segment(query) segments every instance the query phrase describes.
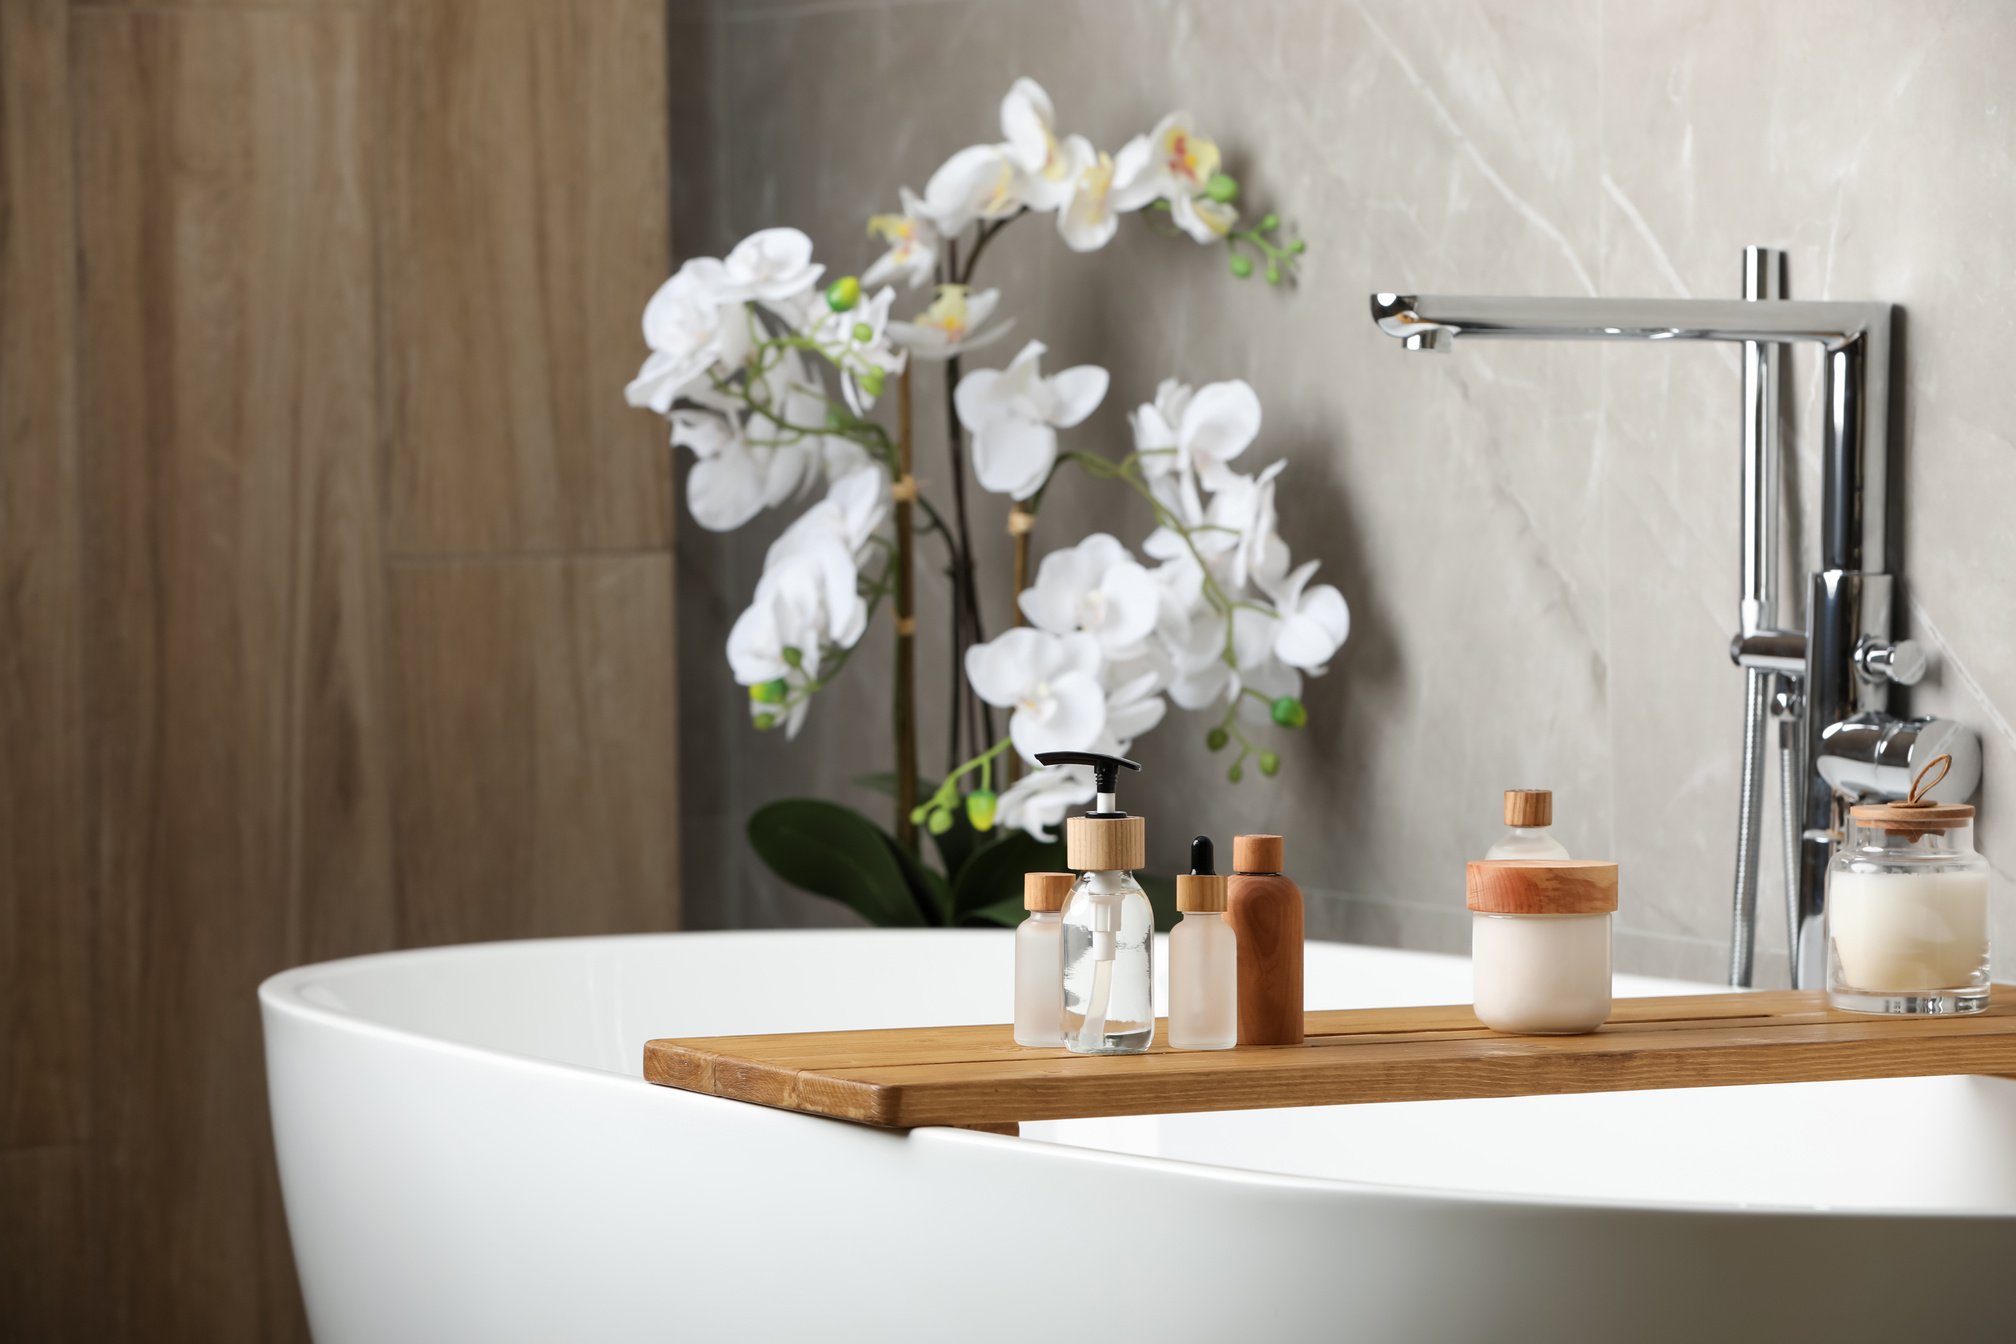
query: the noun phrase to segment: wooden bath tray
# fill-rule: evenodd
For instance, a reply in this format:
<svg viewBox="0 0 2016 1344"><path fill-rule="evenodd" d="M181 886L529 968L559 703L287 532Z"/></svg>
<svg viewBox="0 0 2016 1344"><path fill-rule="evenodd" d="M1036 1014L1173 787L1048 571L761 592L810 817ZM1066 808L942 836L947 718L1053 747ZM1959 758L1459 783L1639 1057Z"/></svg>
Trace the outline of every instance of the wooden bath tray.
<svg viewBox="0 0 2016 1344"><path fill-rule="evenodd" d="M1021 1120L1950 1074L2016 1074L2016 986L1995 985L1987 1013L1962 1017L1888 1018L1831 1011L1820 991L1784 991L1618 1000L1612 1020L1595 1034L1569 1037L1514 1037L1481 1027L1468 1006L1328 1011L1307 1013L1305 1044L1208 1052L1171 1051L1161 1022L1151 1051L1137 1056L1085 1056L1016 1047L1008 1025L652 1040L645 1045L644 1074L652 1083L886 1127L943 1125L1005 1130Z"/></svg>

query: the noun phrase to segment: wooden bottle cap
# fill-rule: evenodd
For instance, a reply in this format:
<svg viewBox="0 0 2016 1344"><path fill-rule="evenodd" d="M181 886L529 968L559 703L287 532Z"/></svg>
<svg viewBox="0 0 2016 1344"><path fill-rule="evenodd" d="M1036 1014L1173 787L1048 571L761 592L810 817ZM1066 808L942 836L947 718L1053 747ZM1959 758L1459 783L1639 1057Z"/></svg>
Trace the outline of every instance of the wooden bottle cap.
<svg viewBox="0 0 2016 1344"><path fill-rule="evenodd" d="M1476 860L1467 865L1467 906L1471 911L1500 914L1574 914L1609 912L1617 910L1618 868L1615 862L1558 859Z"/></svg>
<svg viewBox="0 0 2016 1344"><path fill-rule="evenodd" d="M1940 804L1923 797L1944 778L1951 765L1951 755L1940 755L1927 764L1914 780L1909 796L1901 802L1852 806L1849 814L1857 823L1914 841L1929 833L1944 833L1972 820L1976 809L1970 804Z"/></svg>
<svg viewBox="0 0 2016 1344"><path fill-rule="evenodd" d="M1228 907L1228 877L1224 875L1202 874L1179 874L1176 878L1176 902L1178 911L1203 913L1224 912Z"/></svg>
<svg viewBox="0 0 2016 1344"><path fill-rule="evenodd" d="M1236 874L1276 874L1284 871L1284 839L1278 835L1255 834L1235 836L1233 848L1233 869Z"/></svg>
<svg viewBox="0 0 2016 1344"><path fill-rule="evenodd" d="M1145 867L1145 818L1138 816L1115 818L1095 818L1079 816L1068 818L1066 826L1067 862L1071 868L1081 871L1119 870L1130 871Z"/></svg>
<svg viewBox="0 0 2016 1344"><path fill-rule="evenodd" d="M1510 827L1526 828L1549 827L1552 822L1552 795L1550 790L1532 789L1528 790L1507 790L1504 794L1504 823Z"/></svg>
<svg viewBox="0 0 2016 1344"><path fill-rule="evenodd" d="M1061 911L1076 879L1072 872L1027 872L1024 879L1024 910L1039 912Z"/></svg>

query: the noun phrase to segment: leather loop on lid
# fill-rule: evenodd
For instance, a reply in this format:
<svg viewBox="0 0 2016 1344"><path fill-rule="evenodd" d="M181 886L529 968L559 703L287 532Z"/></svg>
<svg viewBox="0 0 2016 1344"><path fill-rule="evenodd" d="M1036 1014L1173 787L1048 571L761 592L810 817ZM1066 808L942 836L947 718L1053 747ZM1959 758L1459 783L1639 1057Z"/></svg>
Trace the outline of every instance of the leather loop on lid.
<svg viewBox="0 0 2016 1344"><path fill-rule="evenodd" d="M1074 874L1067 872L1027 872L1024 879L1024 910L1039 912L1052 912L1061 910L1076 879Z"/></svg>
<svg viewBox="0 0 2016 1344"><path fill-rule="evenodd" d="M1240 874L1280 874L1284 868L1284 839L1278 835L1255 834L1235 836L1233 848L1233 871Z"/></svg>
<svg viewBox="0 0 2016 1344"><path fill-rule="evenodd" d="M1923 796L1939 783L1951 768L1952 756L1943 754L1929 761L1915 779L1907 799L1899 802L1850 807L1850 816L1859 824L1915 840L1929 833L1942 833L1972 821L1976 810L1970 804L1938 804Z"/></svg>
<svg viewBox="0 0 2016 1344"><path fill-rule="evenodd" d="M1467 907L1474 912L1500 914L1574 914L1611 912L1617 910L1618 866L1614 862L1554 859L1476 860L1467 864Z"/></svg>

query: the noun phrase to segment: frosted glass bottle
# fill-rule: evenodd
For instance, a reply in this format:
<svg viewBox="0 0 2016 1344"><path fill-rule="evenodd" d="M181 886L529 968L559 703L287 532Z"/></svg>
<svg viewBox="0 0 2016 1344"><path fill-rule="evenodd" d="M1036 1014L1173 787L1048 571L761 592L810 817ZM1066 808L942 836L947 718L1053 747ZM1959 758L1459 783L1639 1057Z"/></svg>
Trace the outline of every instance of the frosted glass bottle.
<svg viewBox="0 0 2016 1344"><path fill-rule="evenodd" d="M1509 830L1485 854L1487 860L1514 859L1568 859L1570 852L1551 834L1551 790L1507 790L1504 794L1504 821Z"/></svg>
<svg viewBox="0 0 2016 1344"><path fill-rule="evenodd" d="M1219 1050L1233 1047L1237 1040L1237 949L1234 931L1225 921L1222 911L1187 911L1169 935L1168 1043L1178 1050Z"/></svg>
<svg viewBox="0 0 2016 1344"><path fill-rule="evenodd" d="M1076 1053L1140 1053L1150 1046L1153 1034L1152 967L1153 909L1144 891L1128 870L1093 870L1081 875L1072 889L1062 915L1063 1003L1062 1023L1066 1047Z"/></svg>
<svg viewBox="0 0 2016 1344"><path fill-rule="evenodd" d="M1847 840L1828 865L1825 912L1829 958L1828 995L1830 1006L1847 1011L1900 1015L1965 1014L1983 1012L1989 1005L1988 861L1972 847L1973 809L1970 805L1905 804L1861 805L1851 808Z"/></svg>
<svg viewBox="0 0 2016 1344"><path fill-rule="evenodd" d="M1015 981L1014 1036L1017 1045L1035 1048L1055 1048L1063 1045L1062 1010L1062 906L1075 880L1073 873L1025 873L1025 917L1015 933Z"/></svg>

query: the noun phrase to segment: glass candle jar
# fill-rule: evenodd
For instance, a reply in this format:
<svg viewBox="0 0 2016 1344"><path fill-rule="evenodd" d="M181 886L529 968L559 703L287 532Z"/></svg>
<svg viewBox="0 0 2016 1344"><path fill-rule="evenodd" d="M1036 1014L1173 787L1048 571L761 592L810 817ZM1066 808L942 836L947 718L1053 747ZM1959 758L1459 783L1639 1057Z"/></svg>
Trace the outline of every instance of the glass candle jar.
<svg viewBox="0 0 2016 1344"><path fill-rule="evenodd" d="M1616 907L1617 865L1608 862L1528 859L1479 861L1469 864L1467 905L1473 913L1473 1009L1485 1027L1511 1034L1579 1034L1596 1030L1612 1012L1610 918Z"/></svg>
<svg viewBox="0 0 2016 1344"><path fill-rule="evenodd" d="M1831 1007L1854 1012L1906 1015L1978 1013L1989 1003L1988 862L1972 848L1973 807L1966 805L1884 804L1851 807L1847 838L1828 866L1825 917L1829 953L1828 996Z"/></svg>

